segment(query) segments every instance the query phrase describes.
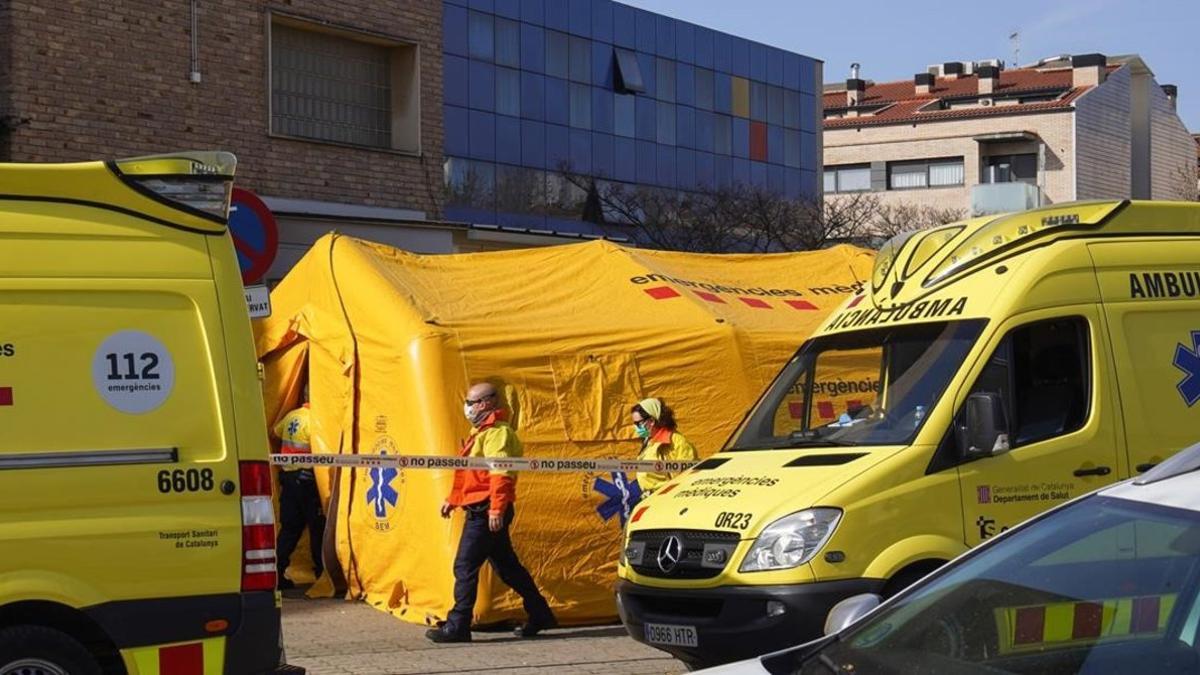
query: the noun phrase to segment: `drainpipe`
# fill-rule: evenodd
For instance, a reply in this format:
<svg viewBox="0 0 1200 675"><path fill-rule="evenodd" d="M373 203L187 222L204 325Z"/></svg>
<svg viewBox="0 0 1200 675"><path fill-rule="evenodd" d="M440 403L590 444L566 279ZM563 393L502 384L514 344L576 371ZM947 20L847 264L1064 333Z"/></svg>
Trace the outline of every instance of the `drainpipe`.
<svg viewBox="0 0 1200 675"><path fill-rule="evenodd" d="M1038 202L1037 206L1042 206L1045 202L1045 181L1046 159L1046 144L1044 140L1039 140L1037 158L1037 174Z"/></svg>

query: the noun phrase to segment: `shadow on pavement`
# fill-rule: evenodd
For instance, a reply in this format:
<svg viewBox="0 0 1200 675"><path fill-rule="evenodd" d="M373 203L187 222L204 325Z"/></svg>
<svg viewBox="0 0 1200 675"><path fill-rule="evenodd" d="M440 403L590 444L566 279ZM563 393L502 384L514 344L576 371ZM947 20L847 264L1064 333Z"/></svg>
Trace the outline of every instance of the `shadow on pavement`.
<svg viewBox="0 0 1200 675"><path fill-rule="evenodd" d="M553 629L532 638L518 638L512 634L512 629L501 630L493 629L484 630L476 628L473 632L476 641L491 643L522 642L573 639L627 637L627 632L622 626L603 626L588 628L574 628L568 627Z"/></svg>

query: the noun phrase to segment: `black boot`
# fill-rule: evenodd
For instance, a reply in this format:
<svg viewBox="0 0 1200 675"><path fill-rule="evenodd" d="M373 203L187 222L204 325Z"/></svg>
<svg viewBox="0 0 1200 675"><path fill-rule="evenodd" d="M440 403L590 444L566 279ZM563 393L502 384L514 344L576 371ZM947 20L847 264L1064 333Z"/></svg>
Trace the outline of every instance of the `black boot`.
<svg viewBox="0 0 1200 675"><path fill-rule="evenodd" d="M426 631L425 636L427 639L435 643L466 643L472 641L472 637L469 631L462 634L454 633L445 630L444 626L436 628L430 629Z"/></svg>
<svg viewBox="0 0 1200 675"><path fill-rule="evenodd" d="M547 617L536 619L531 619L525 624L514 629L514 636L521 638L525 638L534 637L542 631L559 627L556 619L552 614Z"/></svg>

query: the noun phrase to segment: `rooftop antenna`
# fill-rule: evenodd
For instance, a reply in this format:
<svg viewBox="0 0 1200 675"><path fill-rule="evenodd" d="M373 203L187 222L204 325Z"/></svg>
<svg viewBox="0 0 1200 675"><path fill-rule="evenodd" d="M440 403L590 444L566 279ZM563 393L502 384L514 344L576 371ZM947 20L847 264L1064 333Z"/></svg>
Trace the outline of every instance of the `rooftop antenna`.
<svg viewBox="0 0 1200 675"><path fill-rule="evenodd" d="M1019 68L1020 40L1020 34L1019 29L1015 29L1009 36L1010 45L1013 53L1012 62L1012 68Z"/></svg>

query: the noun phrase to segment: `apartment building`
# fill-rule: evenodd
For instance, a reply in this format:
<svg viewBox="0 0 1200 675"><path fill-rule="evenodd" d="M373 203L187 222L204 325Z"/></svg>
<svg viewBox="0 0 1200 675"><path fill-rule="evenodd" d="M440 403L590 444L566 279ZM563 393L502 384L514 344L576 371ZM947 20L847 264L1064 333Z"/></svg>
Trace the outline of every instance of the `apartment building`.
<svg viewBox="0 0 1200 675"><path fill-rule="evenodd" d="M824 93L824 188L826 196L870 191L884 203L958 209L980 215L1073 200L1122 198L1182 199L1195 198L1195 144L1176 112L1177 88L1157 83L1151 70L1139 56L1080 55L1051 57L1025 67L1006 69L1001 61L951 62L931 66L908 81L877 83L864 80L855 71L844 84L826 85Z"/></svg>

